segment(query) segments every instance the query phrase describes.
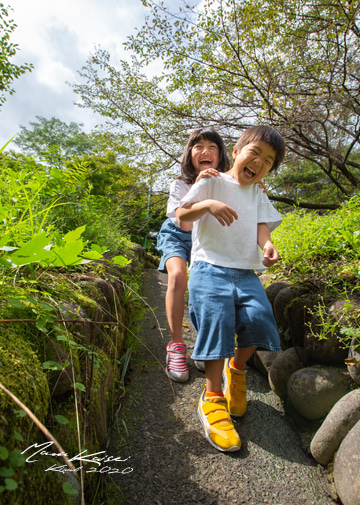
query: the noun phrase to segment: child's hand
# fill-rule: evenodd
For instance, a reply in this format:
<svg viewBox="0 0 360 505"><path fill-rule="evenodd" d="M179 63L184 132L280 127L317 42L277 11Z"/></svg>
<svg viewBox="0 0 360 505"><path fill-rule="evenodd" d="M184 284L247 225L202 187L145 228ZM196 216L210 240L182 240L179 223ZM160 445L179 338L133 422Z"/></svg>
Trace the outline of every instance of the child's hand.
<svg viewBox="0 0 360 505"><path fill-rule="evenodd" d="M230 226L233 222L233 221L238 219L237 213L230 207L223 203L215 200L212 200L209 207L209 211L219 222L223 226Z"/></svg>
<svg viewBox="0 0 360 505"><path fill-rule="evenodd" d="M279 254L273 243L271 241L267 241L264 246L263 249L263 253L264 259L262 262L264 266L269 267L276 263L277 262L279 258Z"/></svg>
<svg viewBox="0 0 360 505"><path fill-rule="evenodd" d="M262 180L258 182L259 187L264 190L262 191L265 193L267 193L267 188L263 180Z"/></svg>
<svg viewBox="0 0 360 505"><path fill-rule="evenodd" d="M217 170L213 168L209 168L209 169L204 170L199 173L195 181L195 183L199 181L200 179L205 178L209 178L212 176L220 177L220 173Z"/></svg>

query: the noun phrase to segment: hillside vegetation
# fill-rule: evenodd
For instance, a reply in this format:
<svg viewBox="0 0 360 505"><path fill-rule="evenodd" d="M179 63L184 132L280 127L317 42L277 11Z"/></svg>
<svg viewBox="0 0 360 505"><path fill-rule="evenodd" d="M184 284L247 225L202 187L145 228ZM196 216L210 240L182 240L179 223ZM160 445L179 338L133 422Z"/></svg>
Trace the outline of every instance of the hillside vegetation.
<svg viewBox="0 0 360 505"><path fill-rule="evenodd" d="M360 301L360 197L355 196L335 211L328 211L322 215L317 212L308 212L298 209L284 215L283 223L273 232L272 237L280 254L280 260L269 272L273 279L283 280L287 279L294 284L302 284L318 298L319 311L333 300L340 299L347 301ZM355 310L355 316L352 320L348 333L349 337L358 336L360 345L360 312Z"/></svg>

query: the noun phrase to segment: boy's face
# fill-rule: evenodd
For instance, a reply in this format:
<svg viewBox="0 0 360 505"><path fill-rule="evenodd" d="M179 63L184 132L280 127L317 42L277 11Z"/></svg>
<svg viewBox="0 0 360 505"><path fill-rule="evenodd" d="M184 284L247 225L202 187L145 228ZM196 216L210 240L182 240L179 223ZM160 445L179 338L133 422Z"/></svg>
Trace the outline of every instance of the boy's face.
<svg viewBox="0 0 360 505"><path fill-rule="evenodd" d="M216 143L202 138L191 148L191 159L197 175L204 169L212 168L217 169L219 162L219 148Z"/></svg>
<svg viewBox="0 0 360 505"><path fill-rule="evenodd" d="M234 163L230 173L241 185L250 185L260 181L269 171L273 165L276 155L275 150L270 145L263 141L256 141L243 146L239 152L234 147L233 155Z"/></svg>

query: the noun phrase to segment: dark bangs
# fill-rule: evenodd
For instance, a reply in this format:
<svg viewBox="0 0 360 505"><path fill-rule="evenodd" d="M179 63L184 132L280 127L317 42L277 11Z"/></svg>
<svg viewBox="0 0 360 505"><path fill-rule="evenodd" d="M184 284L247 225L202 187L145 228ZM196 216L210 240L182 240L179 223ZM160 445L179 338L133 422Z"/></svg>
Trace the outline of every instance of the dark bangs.
<svg viewBox="0 0 360 505"><path fill-rule="evenodd" d="M191 154L192 147L201 140L206 140L215 143L219 149L219 163L217 168L219 172L225 172L229 170L230 164L228 154L222 137L211 127L205 127L196 130L190 135L186 146L183 153L181 164L181 179L190 184L194 183L198 174L196 174L195 169L192 163Z"/></svg>
<svg viewBox="0 0 360 505"><path fill-rule="evenodd" d="M267 143L274 149L275 153L275 159L273 165L270 170L270 172L276 170L279 166L283 160L285 155L285 144L283 139L281 135L274 129L268 126L262 125L251 127L245 130L238 140L235 146L236 151L239 153L244 146L254 142L262 141Z"/></svg>

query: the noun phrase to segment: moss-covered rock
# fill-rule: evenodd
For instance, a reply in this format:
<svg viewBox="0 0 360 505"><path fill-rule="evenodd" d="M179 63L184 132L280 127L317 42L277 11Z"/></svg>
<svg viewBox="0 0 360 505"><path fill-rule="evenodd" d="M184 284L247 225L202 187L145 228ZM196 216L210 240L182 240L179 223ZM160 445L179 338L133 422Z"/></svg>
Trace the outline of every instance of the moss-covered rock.
<svg viewBox="0 0 360 505"><path fill-rule="evenodd" d="M34 348L24 337L21 325L13 326L0 325L0 382L27 407L43 422L47 413L50 393L47 378ZM14 412L20 409L8 395L0 390L0 410L1 414L0 433L0 444L7 445L8 449L13 449L13 443L11 438L15 429L26 441L34 435L29 433L33 428L33 422L26 416Z"/></svg>
<svg viewBox="0 0 360 505"><path fill-rule="evenodd" d="M122 353L125 339L136 331L135 324L142 312L142 301L138 295L146 258L141 249L132 251L130 266L123 268L105 263L90 268L69 272L56 270L43 272L38 285L33 282L27 286L26 275L19 286L7 287L0 300L1 317L14 322L0 325L0 382L26 405L46 427L69 456L73 457L86 449L90 455L105 449L109 425L118 407L116 400L116 378L119 372L118 361ZM48 456L41 456L36 464L25 463L24 457L19 456L22 451L33 444L47 442L41 431L12 401L5 393L0 392L0 446L4 446L0 458L0 468L9 467L11 457L15 455L19 458L14 467L14 490L1 493L4 477L0 476L0 502L5 505L36 503L61 504L79 503L63 491L63 483L70 479L77 486L76 474L45 471L53 464ZM96 489L97 473L85 474L85 488ZM43 364L46 360L66 365L63 370L44 369ZM8 449L10 457L1 459ZM7 302L10 295L15 302Z"/></svg>

